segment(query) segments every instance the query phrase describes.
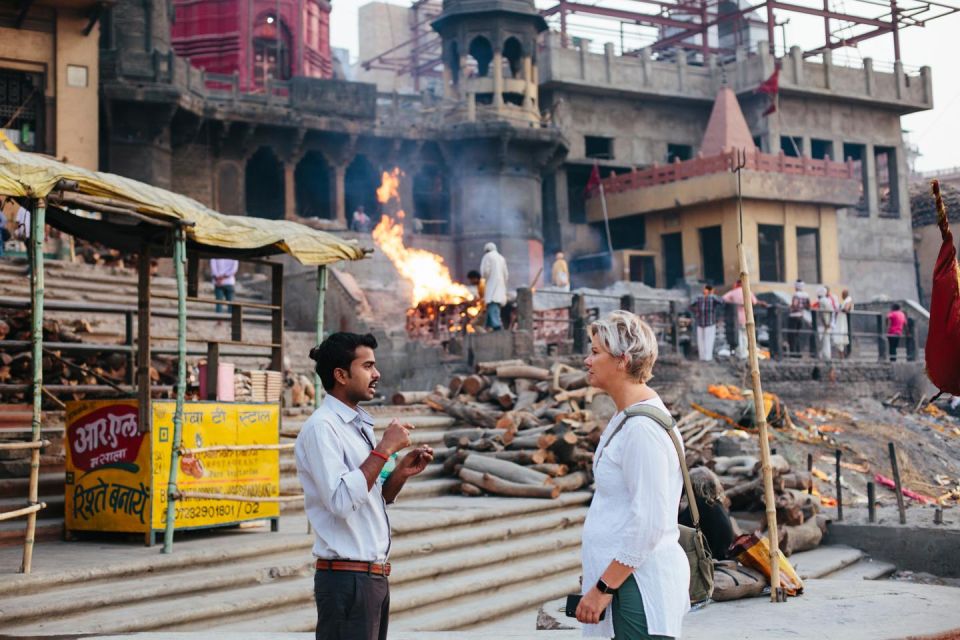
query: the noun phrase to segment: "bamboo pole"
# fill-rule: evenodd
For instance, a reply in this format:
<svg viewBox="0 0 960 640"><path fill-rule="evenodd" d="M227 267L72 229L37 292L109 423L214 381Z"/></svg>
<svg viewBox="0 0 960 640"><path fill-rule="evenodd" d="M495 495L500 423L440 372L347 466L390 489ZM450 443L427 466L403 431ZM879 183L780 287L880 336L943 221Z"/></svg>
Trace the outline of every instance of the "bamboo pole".
<svg viewBox="0 0 960 640"><path fill-rule="evenodd" d="M287 444L273 444L251 445L222 445L188 449L190 448L181 448L179 452L181 456L214 452L231 451L253 451L276 450L292 450L295 446L294 442Z"/></svg>
<svg viewBox="0 0 960 640"><path fill-rule="evenodd" d="M317 292L318 296L317 301L316 338L317 345L323 342L325 302L325 297L328 281L328 273L325 265L318 266L317 277ZM319 407L321 402L321 381L319 376L315 371L314 376L314 403L315 407Z"/></svg>
<svg viewBox="0 0 960 640"><path fill-rule="evenodd" d="M35 441L23 442L12 442L0 443L0 451L7 450L38 449L48 446L52 443L48 440L33 440Z"/></svg>
<svg viewBox="0 0 960 640"><path fill-rule="evenodd" d="M753 393L754 409L760 440L761 463L766 515L768 527L768 542L770 549L771 581L771 602L785 602L784 592L780 589L778 534L776 516L776 506L768 437L768 429L760 376L752 298L748 268L742 241L738 246L740 265L740 276L742 288L748 345L748 355Z"/></svg>
<svg viewBox="0 0 960 640"><path fill-rule="evenodd" d="M195 499L227 500L241 502L270 503L297 502L304 499L303 495L265 497L242 496L244 495L182 491L178 492L174 495L174 500Z"/></svg>
<svg viewBox="0 0 960 640"><path fill-rule="evenodd" d="M35 513L47 507L46 503L41 502L31 505L27 507L12 511L3 513L0 513L0 521L17 518L26 515L33 517L37 514Z"/></svg>
<svg viewBox="0 0 960 640"><path fill-rule="evenodd" d="M173 421L174 428L168 486L167 519L165 527L163 553L167 554L172 553L173 537L175 525L175 496L177 492L176 482L179 465L179 451L181 447L186 378L186 290L185 273L186 251L186 235L184 226L178 226L175 233L174 252L173 258L175 270L178 300L178 366L176 392L176 405Z"/></svg>
<svg viewBox="0 0 960 640"><path fill-rule="evenodd" d="M43 373L42 367L43 347L44 259L43 251L46 205L45 200L38 200L33 208L29 241L31 272L31 305L32 315L31 328L33 384L32 389L32 442L41 441L41 424ZM31 571L37 513L41 507L29 512L25 534L21 572L28 575ZM28 500L30 507L38 507L38 488L39 482L40 448L32 448L31 455Z"/></svg>

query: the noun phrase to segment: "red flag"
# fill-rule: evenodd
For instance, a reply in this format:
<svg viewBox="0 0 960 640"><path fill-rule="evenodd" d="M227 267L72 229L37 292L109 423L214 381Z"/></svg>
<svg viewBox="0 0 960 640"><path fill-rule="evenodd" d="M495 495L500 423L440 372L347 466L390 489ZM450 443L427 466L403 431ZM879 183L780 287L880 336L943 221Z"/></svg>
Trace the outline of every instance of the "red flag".
<svg viewBox="0 0 960 640"><path fill-rule="evenodd" d="M594 192L598 190L601 183L601 178L598 164L596 162L593 167L585 189L585 196L590 197Z"/></svg>
<svg viewBox="0 0 960 640"><path fill-rule="evenodd" d="M775 69L771 76L757 87L755 91L757 93L761 93L773 95L777 95L779 88L779 68L775 68Z"/></svg>
<svg viewBox="0 0 960 640"><path fill-rule="evenodd" d="M954 395L960 395L960 266L942 199L939 182L935 179L932 183L932 190L936 200L938 221L942 237L942 245L934 268L930 310L928 335L925 349L927 376L939 390Z"/></svg>
<svg viewBox="0 0 960 640"><path fill-rule="evenodd" d="M774 99L771 103L769 107L762 113L762 116L767 116L777 111L776 100Z"/></svg>

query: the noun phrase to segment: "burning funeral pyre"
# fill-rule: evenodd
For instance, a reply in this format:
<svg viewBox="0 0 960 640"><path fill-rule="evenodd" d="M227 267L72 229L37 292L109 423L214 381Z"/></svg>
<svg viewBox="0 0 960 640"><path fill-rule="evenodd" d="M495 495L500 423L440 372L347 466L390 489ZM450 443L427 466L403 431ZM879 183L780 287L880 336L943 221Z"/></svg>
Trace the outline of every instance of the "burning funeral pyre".
<svg viewBox="0 0 960 640"><path fill-rule="evenodd" d="M441 256L423 249L407 247L404 242L404 220L406 215L400 204L399 187L403 173L396 168L389 172L383 172L381 185L377 190L377 198L383 209L383 215L372 233L375 244L390 260L401 276L412 285L411 307L407 310L406 327L408 336L421 341L444 342L459 333L474 331L473 323L480 313L480 302L466 286L453 280L448 267Z"/></svg>

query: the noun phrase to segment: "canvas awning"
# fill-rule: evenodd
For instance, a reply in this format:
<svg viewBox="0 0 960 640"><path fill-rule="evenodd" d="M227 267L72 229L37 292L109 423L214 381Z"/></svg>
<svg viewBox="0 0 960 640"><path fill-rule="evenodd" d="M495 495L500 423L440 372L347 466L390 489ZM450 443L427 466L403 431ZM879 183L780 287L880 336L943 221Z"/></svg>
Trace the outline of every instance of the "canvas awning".
<svg viewBox="0 0 960 640"><path fill-rule="evenodd" d="M22 197L54 199L63 185L69 184L69 193L104 204L104 220L97 221L70 213L72 205L60 208L64 215L52 215L49 222L73 234L116 247L134 249L141 239L155 237L158 230L149 223L165 226L178 222L187 224L187 239L193 246L215 252L248 256L287 253L304 265L322 265L344 260L360 260L369 252L354 241L342 240L333 235L292 221L228 215L213 210L191 198L118 175L87 170L34 153L14 152L0 148L0 194ZM130 208L130 215L111 209L110 202Z"/></svg>

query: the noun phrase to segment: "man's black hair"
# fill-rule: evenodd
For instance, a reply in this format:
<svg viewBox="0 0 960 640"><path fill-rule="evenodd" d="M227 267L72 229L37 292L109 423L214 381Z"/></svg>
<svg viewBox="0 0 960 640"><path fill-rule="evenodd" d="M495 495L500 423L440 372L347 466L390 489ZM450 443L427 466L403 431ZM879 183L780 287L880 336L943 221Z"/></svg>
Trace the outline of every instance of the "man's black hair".
<svg viewBox="0 0 960 640"><path fill-rule="evenodd" d="M709 291L714 291L715 288L713 284L707 283L704 286L705 289Z"/></svg>
<svg viewBox="0 0 960 640"><path fill-rule="evenodd" d="M891 308L893 311L897 311L901 309L901 307L898 303L894 303Z"/></svg>
<svg viewBox="0 0 960 640"><path fill-rule="evenodd" d="M329 392L334 388L335 384L334 370L338 368L343 369L349 372L357 347L364 346L375 349L379 346L373 334L359 334L347 332L338 332L331 335L319 345L311 349L309 357L316 362L315 371L319 376L325 390Z"/></svg>
<svg viewBox="0 0 960 640"><path fill-rule="evenodd" d="M472 270L467 273L467 278L468 280L472 279L476 279L478 280L482 278L482 277L479 271L475 270Z"/></svg>

